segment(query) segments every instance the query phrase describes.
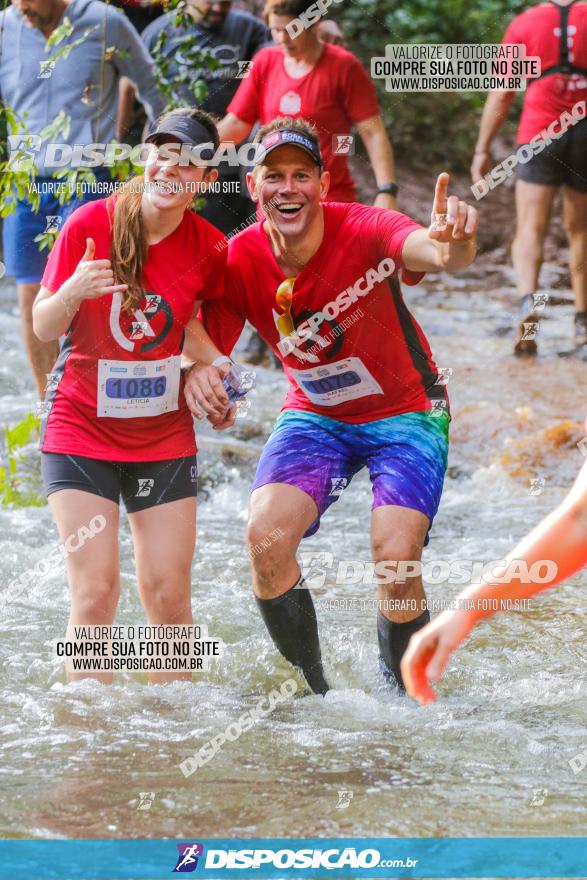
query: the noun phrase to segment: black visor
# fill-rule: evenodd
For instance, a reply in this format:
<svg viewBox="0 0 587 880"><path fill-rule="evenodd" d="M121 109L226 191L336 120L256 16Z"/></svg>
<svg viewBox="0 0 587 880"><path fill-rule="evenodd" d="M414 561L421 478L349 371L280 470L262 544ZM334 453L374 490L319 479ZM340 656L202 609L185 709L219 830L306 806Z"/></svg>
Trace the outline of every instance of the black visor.
<svg viewBox="0 0 587 880"><path fill-rule="evenodd" d="M198 147L206 146L198 151L199 157L204 161L212 160L215 152L215 147L209 130L197 120L184 115L169 116L161 123L151 128L149 134L144 141L148 143L159 143L165 139Z"/></svg>

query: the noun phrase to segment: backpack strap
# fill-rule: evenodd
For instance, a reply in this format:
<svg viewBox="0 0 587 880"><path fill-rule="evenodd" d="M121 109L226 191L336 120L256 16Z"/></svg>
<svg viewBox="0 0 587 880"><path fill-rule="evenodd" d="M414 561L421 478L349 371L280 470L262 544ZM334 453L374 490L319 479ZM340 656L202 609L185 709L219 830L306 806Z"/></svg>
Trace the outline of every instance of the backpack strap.
<svg viewBox="0 0 587 880"><path fill-rule="evenodd" d="M559 59L558 63L542 71L539 77L532 78L528 82L528 86L537 81L549 75L560 73L564 75L578 74L587 77L587 68L580 67L571 63L569 59L568 32L568 23L570 10L577 0L574 0L566 6L562 6L554 0L549 1L558 8L560 17L560 28Z"/></svg>

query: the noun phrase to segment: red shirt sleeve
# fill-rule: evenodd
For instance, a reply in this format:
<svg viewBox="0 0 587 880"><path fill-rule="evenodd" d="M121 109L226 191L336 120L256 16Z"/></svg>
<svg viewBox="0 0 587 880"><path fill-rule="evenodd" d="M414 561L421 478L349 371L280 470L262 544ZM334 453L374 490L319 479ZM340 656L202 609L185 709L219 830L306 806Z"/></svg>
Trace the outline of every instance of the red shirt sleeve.
<svg viewBox="0 0 587 880"><path fill-rule="evenodd" d="M86 249L86 240L90 235L85 221L88 205L84 205L74 211L62 228L49 255L48 261L41 281L41 285L54 293L73 275Z"/></svg>
<svg viewBox="0 0 587 880"><path fill-rule="evenodd" d="M243 121L253 125L260 119L260 84L264 80L260 68L267 66L263 63L266 51L262 50L255 56L250 75L242 80L240 85L227 109L227 113L231 113Z"/></svg>
<svg viewBox="0 0 587 880"><path fill-rule="evenodd" d="M419 224L400 212L366 206L357 206L357 219L361 226L361 234L366 247L375 245L375 250L378 260L383 259L387 256L392 258L401 274L402 281L408 285L413 285L419 283L426 273L412 272L404 268L402 257L404 242L413 231L424 228Z"/></svg>
<svg viewBox="0 0 587 880"><path fill-rule="evenodd" d="M517 16L510 24L506 30L501 43L508 44L525 44L525 35L523 32L523 28L520 27L520 16Z"/></svg>
<svg viewBox="0 0 587 880"><path fill-rule="evenodd" d="M351 55L351 63L345 65L345 73L343 89L344 105L348 117L355 123L359 123L374 116L380 115L380 108L375 88L366 70L357 58Z"/></svg>
<svg viewBox="0 0 587 880"><path fill-rule="evenodd" d="M229 264L226 272L224 290L224 297L208 300L203 303L200 316L205 328L215 345L225 354L231 353L241 334L246 320L246 296L238 270Z"/></svg>

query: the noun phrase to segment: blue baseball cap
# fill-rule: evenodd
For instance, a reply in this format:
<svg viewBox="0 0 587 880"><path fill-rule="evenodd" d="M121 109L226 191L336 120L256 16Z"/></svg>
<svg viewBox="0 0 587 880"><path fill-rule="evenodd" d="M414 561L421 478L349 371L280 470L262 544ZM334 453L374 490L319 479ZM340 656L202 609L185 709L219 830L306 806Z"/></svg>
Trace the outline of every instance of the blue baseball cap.
<svg viewBox="0 0 587 880"><path fill-rule="evenodd" d="M319 145L316 139L298 131L287 129L273 131L265 136L259 143L259 148L254 163L256 165L263 164L267 156L274 150L281 146L288 145L296 146L302 149L311 156L320 169L324 166Z"/></svg>

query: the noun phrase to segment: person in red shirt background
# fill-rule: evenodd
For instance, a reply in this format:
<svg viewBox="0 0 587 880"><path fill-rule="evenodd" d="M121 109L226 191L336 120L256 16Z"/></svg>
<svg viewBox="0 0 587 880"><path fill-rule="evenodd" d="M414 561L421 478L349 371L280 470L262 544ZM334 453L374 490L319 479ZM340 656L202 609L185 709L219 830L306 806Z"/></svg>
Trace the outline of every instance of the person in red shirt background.
<svg viewBox="0 0 587 880"><path fill-rule="evenodd" d="M221 140L239 143L246 137L257 121L264 125L281 116L306 118L318 129L325 166L331 177L329 200L349 202L356 200L357 194L348 163L349 136L354 125L365 145L376 179L378 190L375 206L395 210L397 190L394 173L393 151L381 115L374 87L369 76L356 57L342 47L321 41L317 23L305 29L295 38L290 37L286 28L295 19L302 15L310 4L305 0L269 1L265 12L276 46L263 49L255 57L250 76L243 80L219 126Z"/></svg>
<svg viewBox="0 0 587 880"><path fill-rule="evenodd" d="M554 196L562 186L564 222L570 248L570 272L575 301L575 345L579 351L587 344L587 120L583 119L525 163L517 166L516 197L517 228L512 247L512 255L520 301L520 321L514 349L517 355L534 355L537 351L536 339L528 338L523 325L530 323L536 332L539 322L536 294L543 257L543 246L548 229ZM587 101L587 3L580 0L555 0L534 6L516 17L508 26L503 43L525 45L527 55L541 58L541 78L528 81L518 133L518 144L524 145L580 102ZM471 171L473 182L479 181L494 166L490 153L490 145L506 119L515 95L513 91L496 91L489 94L483 113Z"/></svg>
<svg viewBox="0 0 587 880"><path fill-rule="evenodd" d="M118 534L120 495L125 503L133 536L139 591L150 624L191 624L191 563L195 546L196 489L197 469L193 422L184 398L180 364L182 352L192 361L210 363L218 354L196 316L202 301L223 294L226 249L216 247L225 237L190 209L199 188L216 179L217 171L200 164L179 165L176 157L162 158L161 145L218 145L218 135L210 116L198 110L165 114L147 140L155 145L144 176L131 179L120 194L85 205L74 212L61 231L52 250L33 312L34 330L43 341L65 336L48 385L41 439L43 477L50 506L63 540L99 515L106 521L103 531L66 559L71 596L70 625L112 625L120 593ZM191 677L191 673L157 672L150 676L152 682ZM110 682L110 672L90 676Z"/></svg>

